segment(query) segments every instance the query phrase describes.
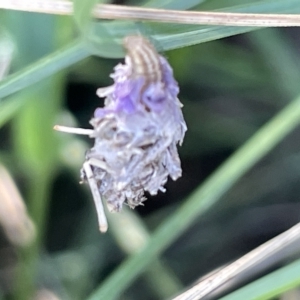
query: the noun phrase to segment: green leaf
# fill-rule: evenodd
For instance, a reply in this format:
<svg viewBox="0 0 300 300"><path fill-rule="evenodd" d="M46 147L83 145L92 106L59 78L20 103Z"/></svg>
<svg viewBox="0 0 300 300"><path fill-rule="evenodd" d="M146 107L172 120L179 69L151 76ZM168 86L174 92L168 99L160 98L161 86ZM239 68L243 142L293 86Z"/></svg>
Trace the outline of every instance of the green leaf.
<svg viewBox="0 0 300 300"><path fill-rule="evenodd" d="M184 1L180 0L150 0L141 6L145 7L149 7L167 9L180 10L184 10L189 9L206 1L207 0L188 0ZM114 58L122 57L125 54L123 49L120 45L122 38L116 39L112 43L111 39L114 39L114 35L112 31L110 36L107 33L112 30L108 29L103 21L103 26L99 25L95 32L96 37L93 39L97 41L97 35L105 36L111 37L108 41L104 39L103 44L104 47L101 47L101 54L107 53L112 56L111 48L115 48ZM120 26L123 30L125 26L126 33L125 33L120 36L124 36L130 33L140 31L143 35L150 36L153 32L149 25L145 25L140 22L121 21L123 22L115 21L116 27ZM155 45L161 50L159 45Z"/></svg>
<svg viewBox="0 0 300 300"><path fill-rule="evenodd" d="M221 298L220 300L262 300L270 299L274 297L278 296L287 291L300 285L300 260L296 260L296 261L284 267L261 278L241 288L226 296Z"/></svg>
<svg viewBox="0 0 300 300"><path fill-rule="evenodd" d="M13 117L26 102L24 98L18 95L14 97L13 97L8 101L0 102L0 128Z"/></svg>
<svg viewBox="0 0 300 300"><path fill-rule="evenodd" d="M29 86L74 64L75 63L80 61L89 56L90 54L86 49L84 45L81 41L76 41L71 43L67 46L45 57L17 72L11 75L2 81L0 83L0 99L5 97L11 94L21 90Z"/></svg>
<svg viewBox="0 0 300 300"><path fill-rule="evenodd" d="M182 24L170 24L138 23L127 21L112 21L108 22L103 22L95 24L92 32L93 36L93 46L89 49L96 55L113 58L123 57L125 53L120 43L124 37L135 32L149 33L159 46L160 50L164 51L178 48L197 44L247 32L254 30L259 28L249 27L219 26L186 25ZM221 11L228 12L259 13L300 13L300 3L296 0L270 0L251 3L251 4L228 7Z"/></svg>
<svg viewBox="0 0 300 300"><path fill-rule="evenodd" d="M14 136L17 152L19 156L19 161L24 163L28 169L33 171L42 169L42 171L46 170L49 172L53 166L53 162L57 157L55 148L56 144L54 137L53 127L54 119L57 113L58 99L58 95L61 94L61 87L57 90L57 84L52 80L49 82L43 82L41 85L42 90L34 90L34 92L27 93L23 93L21 97L25 98L26 103L14 120L15 128Z"/></svg>
<svg viewBox="0 0 300 300"><path fill-rule="evenodd" d="M284 94L284 97L292 98L300 92L299 80L300 76L298 51L292 47L292 44L288 36L281 31L269 28L271 29L266 29L249 34L248 37L254 46L261 55L263 60L269 69L270 74L278 91Z"/></svg>
<svg viewBox="0 0 300 300"><path fill-rule="evenodd" d="M116 299L133 280L159 255L191 225L202 216L219 201L224 194L252 167L294 129L300 124L300 95L295 100L280 112L241 147L224 163L187 199L183 205L158 227L143 250L127 259L87 300L105 299L108 300Z"/></svg>
<svg viewBox="0 0 300 300"><path fill-rule="evenodd" d="M95 5L98 1L99 0L74 0L73 2L74 14L74 18L83 34L87 33L90 23L92 16L92 10Z"/></svg>
<svg viewBox="0 0 300 300"><path fill-rule="evenodd" d="M78 0L74 0L73 4L74 6L74 18L77 23L82 35L84 41L88 49L93 53L97 53L98 44L97 41L97 37L95 37L93 33L92 12L93 7L99 2L102 3L106 0L84 0L86 1ZM101 50L98 52L103 54L100 56L106 56L105 48L104 42L101 46ZM111 38L103 29L101 33L102 40L106 37Z"/></svg>
<svg viewBox="0 0 300 300"><path fill-rule="evenodd" d="M212 26L182 25L164 25L161 28L160 34L154 36L162 46L164 50L168 50L210 41L234 35L244 33L258 29L254 27ZM291 13L293 14L300 13L300 3L296 0L285 1L279 0L273 0L269 1L263 1L247 5L230 7L229 7L221 11L251 13ZM164 30L167 34L163 33Z"/></svg>

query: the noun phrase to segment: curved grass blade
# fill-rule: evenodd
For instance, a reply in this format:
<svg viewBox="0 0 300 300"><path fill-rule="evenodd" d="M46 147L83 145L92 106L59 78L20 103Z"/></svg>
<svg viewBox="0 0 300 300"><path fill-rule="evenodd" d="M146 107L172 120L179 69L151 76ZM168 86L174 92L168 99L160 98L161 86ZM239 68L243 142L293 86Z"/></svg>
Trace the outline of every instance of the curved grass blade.
<svg viewBox="0 0 300 300"><path fill-rule="evenodd" d="M164 50L168 50L210 41L234 35L248 32L257 29L253 27L236 27L230 26L226 27L222 26L201 26L195 25L165 24L159 24L160 29L155 23L153 26L153 31L158 33L154 38L158 39L163 46ZM227 12L260 13L291 13L293 14L300 13L300 3L295 0L288 1L276 0L270 0L272 1L255 2L251 4L228 7L226 9L222 9L223 12Z"/></svg>
<svg viewBox="0 0 300 300"><path fill-rule="evenodd" d="M290 39L285 33L273 28L272 28L254 32L248 35L248 38L260 55L269 69L275 84L279 92L283 93L284 97L292 98L299 94L300 90L299 82L300 74L300 68L298 51L292 47Z"/></svg>
<svg viewBox="0 0 300 300"><path fill-rule="evenodd" d="M165 51L178 48L197 44L251 31L258 29L254 27L215 26L217 25L204 26L202 25L162 24L146 23L144 26L148 27L148 32L153 33L153 39L161 46L161 50ZM128 21L114 21L112 22L103 22L95 24L93 32L96 47L91 50L96 54L102 56L114 58L123 57L124 53L121 43L122 38L127 35L139 33L139 24ZM291 13L293 14L300 13L300 3L296 0L290 0L286 1L280 0L269 0L271 1L255 2L251 4L228 7L221 11L228 12L259 13Z"/></svg>
<svg viewBox="0 0 300 300"><path fill-rule="evenodd" d="M0 102L0 128L14 116L22 107L26 102L26 101L22 96L22 98L17 95L9 100L10 101L4 101Z"/></svg>
<svg viewBox="0 0 300 300"><path fill-rule="evenodd" d="M3 98L7 96L23 89L33 84L38 82L43 79L60 71L90 56L90 54L84 45L81 41L75 41L63 48L47 56L25 68L7 77L7 78L0 82L0 98Z"/></svg>
<svg viewBox="0 0 300 300"><path fill-rule="evenodd" d="M92 10L95 5L98 1L99 0L84 0L86 1L78 0L74 0L73 3L74 18L83 34L84 33L86 33L88 29L92 16Z"/></svg>

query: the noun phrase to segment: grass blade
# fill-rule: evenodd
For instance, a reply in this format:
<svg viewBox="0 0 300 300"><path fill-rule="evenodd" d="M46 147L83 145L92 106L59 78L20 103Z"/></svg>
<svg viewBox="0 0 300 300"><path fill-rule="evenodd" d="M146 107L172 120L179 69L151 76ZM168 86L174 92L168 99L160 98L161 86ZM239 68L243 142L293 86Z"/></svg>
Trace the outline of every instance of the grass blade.
<svg viewBox="0 0 300 300"><path fill-rule="evenodd" d="M7 78L0 82L0 98L3 98L7 96L23 89L33 84L38 82L43 79L60 71L82 60L90 55L90 54L81 41L76 41L63 48L47 56L25 68L7 77Z"/></svg>
<svg viewBox="0 0 300 300"><path fill-rule="evenodd" d="M92 15L91 12L93 8L98 1L99 0L87 0L89 1L74 0L73 2L74 18L82 32L84 33L88 30L88 26L91 20Z"/></svg>
<svg viewBox="0 0 300 300"><path fill-rule="evenodd" d="M214 25L205 26L201 25L163 24L148 24L145 25L149 33L153 33L153 39L156 40L162 51L165 51L215 40L234 35L248 32L258 28L256 27L218 26ZM95 39L98 45L96 49L90 49L97 55L115 58L124 56L124 51L120 43L124 36L140 30L139 24L127 21L115 21L113 22L103 22L95 25L94 31ZM238 13L256 14L256 17L260 16L264 18L261 14L266 13L300 13L300 5L298 1L294 0L285 1L279 0L256 2L251 4L228 7L222 10L225 13L231 12ZM131 9L135 10L134 14L132 12L132 18L136 20L135 16L146 17L148 13L143 11L145 8L123 8L113 9L109 7L105 10L101 9L101 14L109 13L116 16L117 12L123 15L127 9L129 14ZM156 21L165 20L170 17L178 18L179 12L166 11L162 15L157 12L156 17ZM191 20L190 12L181 11L181 13ZM264 19L265 25L270 27L270 24ZM291 17L295 17L300 19L299 16L288 15ZM247 16L243 15L242 20ZM227 21L231 18L227 16Z"/></svg>

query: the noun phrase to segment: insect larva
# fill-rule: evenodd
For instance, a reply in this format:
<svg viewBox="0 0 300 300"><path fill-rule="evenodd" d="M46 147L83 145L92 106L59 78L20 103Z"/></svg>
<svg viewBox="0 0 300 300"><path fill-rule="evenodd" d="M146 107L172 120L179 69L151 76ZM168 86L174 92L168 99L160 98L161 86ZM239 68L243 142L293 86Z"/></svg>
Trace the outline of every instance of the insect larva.
<svg viewBox="0 0 300 300"><path fill-rule="evenodd" d="M157 81L161 82L163 77L162 74L161 64L159 55L154 47L147 39L142 36L136 35L138 36L129 36L125 38L123 43L124 47L127 51L127 54L130 58L132 62L133 68L133 76L144 76L147 80L146 84L152 82Z"/></svg>

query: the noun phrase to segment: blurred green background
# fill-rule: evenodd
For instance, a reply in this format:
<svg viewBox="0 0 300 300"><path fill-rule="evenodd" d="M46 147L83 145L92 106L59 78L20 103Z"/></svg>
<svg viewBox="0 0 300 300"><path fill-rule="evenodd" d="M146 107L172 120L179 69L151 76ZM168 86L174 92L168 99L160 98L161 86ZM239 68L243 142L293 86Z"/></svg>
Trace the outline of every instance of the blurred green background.
<svg viewBox="0 0 300 300"><path fill-rule="evenodd" d="M89 19L80 15L81 6L78 0L75 15L76 25L71 17L0 10L0 63L10 62L9 76L0 83L0 164L10 173L26 204L29 217L21 204L11 204L9 198L14 196L13 185L7 183L8 174L0 173L0 218L2 226L0 234L0 299L141 299L150 300L170 298L205 274L241 256L300 221L300 132L296 122L290 129L293 133L283 135L269 153L245 175L239 174L237 184L224 174L224 184L229 186L219 192L216 184L217 199L205 208L204 213L186 223L165 246L157 246L147 268L128 286L111 288L112 293L87 298L115 271L128 256L139 252L156 230L188 201L190 195L229 157L263 126L300 94L299 29L264 29L238 35L250 28L174 25L112 21L98 22L91 32L85 27ZM55 124L89 128L89 121L96 107L103 106L103 100L95 96L96 89L113 83L109 76L122 55L119 39L134 29L152 37L161 49L175 49L164 53L173 68L181 89L180 96L188 129L184 143L180 150L183 175L177 182L168 181L166 193L153 197L149 196L144 205L132 211L125 209L119 214L108 215L110 227L106 234L99 233L92 197L86 185L79 185L81 168L86 150L94 143L88 138L69 135L51 130ZM200 10L219 9L250 12L300 12L298 1L258 1L208 0L204 1L163 1L162 7L181 9L193 7ZM254 275L250 274L235 286L224 292L234 289L299 257L299 250L290 253ZM300 299L295 292L275 299ZM158 6L158 1L144 1L141 5ZM80 34L86 38L84 42L76 40ZM221 293L206 299L217 299ZM182 214L181 219L190 218ZM125 3L138 4L132 1Z"/></svg>

